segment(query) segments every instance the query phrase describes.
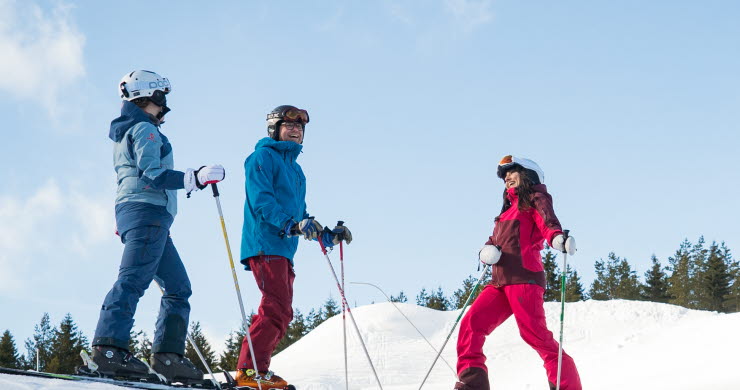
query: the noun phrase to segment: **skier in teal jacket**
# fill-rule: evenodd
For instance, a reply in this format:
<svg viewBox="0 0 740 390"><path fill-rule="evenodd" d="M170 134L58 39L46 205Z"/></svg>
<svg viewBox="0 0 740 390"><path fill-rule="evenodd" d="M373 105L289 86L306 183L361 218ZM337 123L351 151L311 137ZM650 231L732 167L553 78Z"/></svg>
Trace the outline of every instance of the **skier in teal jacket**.
<svg viewBox="0 0 740 390"><path fill-rule="evenodd" d="M270 358L278 342L282 339L293 316L292 305L294 273L294 256L297 249L299 234L308 240L321 240L325 247L332 247L342 241L350 243L352 239L351 232L344 226L336 226L333 230L325 229L306 212L306 179L300 166L296 160L302 149L305 127L309 120L308 113L293 106L283 105L274 109L267 117L269 137L261 139L257 144L255 150L245 161L245 185L246 197L240 262L251 271L263 296L257 313L249 329L254 349L254 357L250 353L248 338L244 339L238 360L236 380L239 386L258 388L258 378L262 387L282 389L289 385L285 380L269 371Z"/></svg>

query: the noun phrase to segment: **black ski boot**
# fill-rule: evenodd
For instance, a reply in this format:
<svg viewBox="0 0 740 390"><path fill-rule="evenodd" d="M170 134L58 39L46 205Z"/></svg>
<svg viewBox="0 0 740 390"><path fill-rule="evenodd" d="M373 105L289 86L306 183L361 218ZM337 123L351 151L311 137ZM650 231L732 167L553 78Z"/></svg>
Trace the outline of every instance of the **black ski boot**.
<svg viewBox="0 0 740 390"><path fill-rule="evenodd" d="M155 382L159 382L157 376L151 373L148 365L142 361L133 356L129 351L112 346L99 345L93 346L92 353L92 361L97 365L97 369L89 374L98 374L104 377L132 379L135 380L145 380Z"/></svg>
<svg viewBox="0 0 740 390"><path fill-rule="evenodd" d="M486 371L478 367L470 367L460 373L459 380L454 387L455 390L490 390L489 380Z"/></svg>
<svg viewBox="0 0 740 390"><path fill-rule="evenodd" d="M181 383L184 385L202 384L211 381L204 381L204 374L187 358L176 353L167 353L161 352L159 353L154 353L152 359L152 369L166 378L169 383Z"/></svg>

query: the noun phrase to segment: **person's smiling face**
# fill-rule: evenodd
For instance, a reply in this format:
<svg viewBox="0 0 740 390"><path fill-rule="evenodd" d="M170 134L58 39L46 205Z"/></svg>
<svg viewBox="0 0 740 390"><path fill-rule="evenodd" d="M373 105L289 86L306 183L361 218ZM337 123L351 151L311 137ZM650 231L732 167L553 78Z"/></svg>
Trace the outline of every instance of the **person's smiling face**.
<svg viewBox="0 0 740 390"><path fill-rule="evenodd" d="M302 144L304 133L304 129L303 124L295 122L284 122L280 125L279 140L282 141L291 141L300 144Z"/></svg>
<svg viewBox="0 0 740 390"><path fill-rule="evenodd" d="M506 189L518 187L521 183L521 175L519 171L511 170L506 173L506 175L504 179Z"/></svg>

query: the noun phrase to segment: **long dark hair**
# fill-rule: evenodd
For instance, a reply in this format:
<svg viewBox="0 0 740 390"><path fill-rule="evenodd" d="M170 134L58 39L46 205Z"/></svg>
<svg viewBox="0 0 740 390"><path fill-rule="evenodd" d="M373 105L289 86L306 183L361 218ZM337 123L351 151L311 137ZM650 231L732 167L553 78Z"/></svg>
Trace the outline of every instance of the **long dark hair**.
<svg viewBox="0 0 740 390"><path fill-rule="evenodd" d="M536 183L531 179L524 168L518 165L516 165L509 170L521 173L520 174L520 184L515 189L518 199L518 208L521 212L527 210L533 207L533 197L534 191L533 187ZM501 215L513 205L511 203L507 196L507 189L505 188L503 192L503 205L500 214L494 219L497 223Z"/></svg>

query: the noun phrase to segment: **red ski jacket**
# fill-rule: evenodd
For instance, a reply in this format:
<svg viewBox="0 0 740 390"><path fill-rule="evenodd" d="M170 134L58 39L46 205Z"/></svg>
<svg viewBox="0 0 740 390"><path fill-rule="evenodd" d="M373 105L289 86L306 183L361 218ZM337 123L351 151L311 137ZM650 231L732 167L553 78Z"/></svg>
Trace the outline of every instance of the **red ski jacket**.
<svg viewBox="0 0 740 390"><path fill-rule="evenodd" d="M545 184L533 185L534 192L532 196L534 207L523 211L518 210L518 197L514 188L507 189L507 197L512 203L511 207L502 213L494 228L493 234L485 244L501 246L502 254L500 260L492 266L492 285L497 286L516 284L536 284L546 288L546 278L540 254L545 239L550 245L555 236L562 233L561 225L554 212L552 204L552 197L548 194Z"/></svg>

